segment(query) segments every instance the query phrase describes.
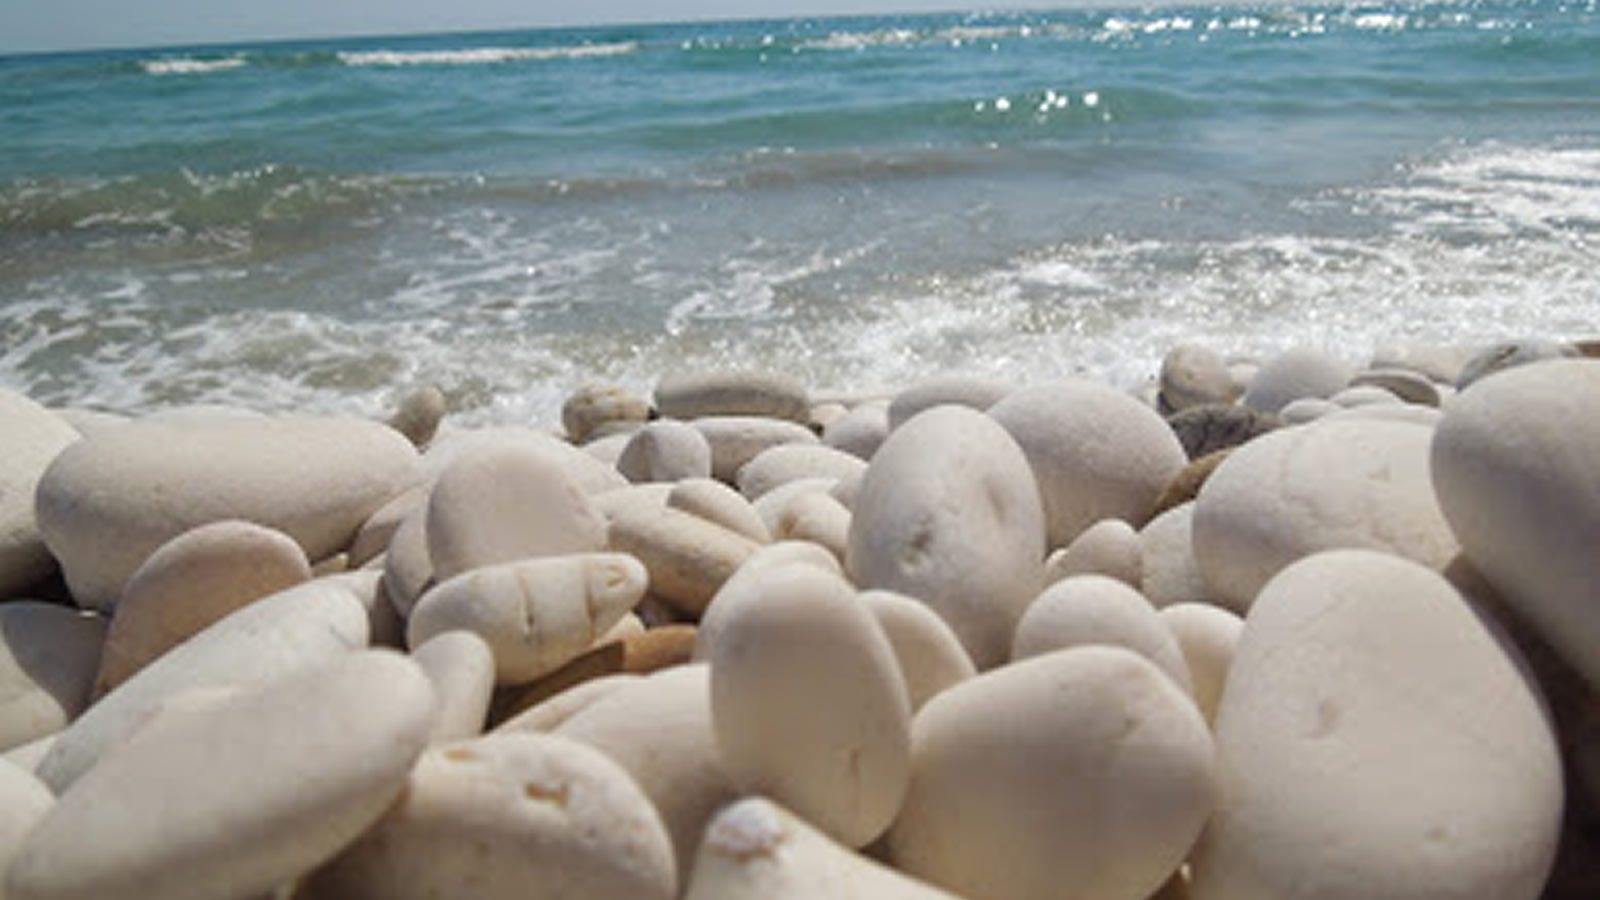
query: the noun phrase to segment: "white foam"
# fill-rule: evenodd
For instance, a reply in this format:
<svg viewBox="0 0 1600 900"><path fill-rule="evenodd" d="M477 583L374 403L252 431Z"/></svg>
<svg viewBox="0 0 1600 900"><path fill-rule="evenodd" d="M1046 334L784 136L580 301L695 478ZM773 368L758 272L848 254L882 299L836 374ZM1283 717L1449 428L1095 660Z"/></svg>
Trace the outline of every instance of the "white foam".
<svg viewBox="0 0 1600 900"><path fill-rule="evenodd" d="M629 55L639 50L637 41L615 43L544 47L483 47L442 50L412 51L384 50L339 52L338 59L345 65L355 67L382 67L479 65L529 61L566 60Z"/></svg>
<svg viewBox="0 0 1600 900"><path fill-rule="evenodd" d="M248 64L248 60L241 56L232 56L219 59L172 57L140 61L140 66L150 75L182 75L205 74L226 71L241 68Z"/></svg>

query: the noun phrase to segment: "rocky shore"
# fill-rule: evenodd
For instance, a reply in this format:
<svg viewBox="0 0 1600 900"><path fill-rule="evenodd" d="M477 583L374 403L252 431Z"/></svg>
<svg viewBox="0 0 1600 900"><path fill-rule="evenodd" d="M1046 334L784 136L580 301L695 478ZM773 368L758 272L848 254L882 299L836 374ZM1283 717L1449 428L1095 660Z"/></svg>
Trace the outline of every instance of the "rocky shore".
<svg viewBox="0 0 1600 900"><path fill-rule="evenodd" d="M1600 895L1600 366L1596 343L1526 340L1479 348L1407 347L1355 362L1300 348L1259 360L1227 360L1197 345L1172 349L1152 383L1134 394L1087 380L1016 384L950 374L876 393L824 392L774 372L667 374L647 399L610 384L575 388L557 425L458 429L437 390L417 390L388 423L189 406L128 417L42 405L0 389L0 900L339 900L425 898L966 898L970 900L1304 900L1593 898Z"/></svg>

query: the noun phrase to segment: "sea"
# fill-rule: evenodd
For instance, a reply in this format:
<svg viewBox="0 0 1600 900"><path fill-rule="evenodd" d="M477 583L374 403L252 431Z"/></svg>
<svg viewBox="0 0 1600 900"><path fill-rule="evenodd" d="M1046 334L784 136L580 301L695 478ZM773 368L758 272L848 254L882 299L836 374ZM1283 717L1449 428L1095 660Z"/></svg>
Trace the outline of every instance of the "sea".
<svg viewBox="0 0 1600 900"><path fill-rule="evenodd" d="M1600 336L1600 8L1595 0L1465 0L1458 2L1060 8L889 16L702 22L0 56L0 384L48 404L133 412L180 404L225 403L265 410L381 416L418 385L438 385L462 424L551 424L574 388L606 381L646 395L664 372L751 367L791 373L819 390L872 393L951 371L1025 381L1084 375L1134 389L1154 376L1167 349L1188 342L1246 358L1312 345L1361 362L1388 346Z"/></svg>

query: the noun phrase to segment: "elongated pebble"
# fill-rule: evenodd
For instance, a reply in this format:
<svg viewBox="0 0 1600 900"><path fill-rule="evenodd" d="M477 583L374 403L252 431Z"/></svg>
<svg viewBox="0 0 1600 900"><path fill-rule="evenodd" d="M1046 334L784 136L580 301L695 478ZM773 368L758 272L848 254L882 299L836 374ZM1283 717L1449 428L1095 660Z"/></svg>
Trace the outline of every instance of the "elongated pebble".
<svg viewBox="0 0 1600 900"><path fill-rule="evenodd" d="M678 892L672 848L660 818L634 781L618 764L583 743L552 735L519 733L492 735L435 748L424 754L410 775L401 798L372 829L311 880L308 893L317 900L405 900L444 897L471 897L475 900L551 900L571 898L627 898L669 900Z"/></svg>
<svg viewBox="0 0 1600 900"><path fill-rule="evenodd" d="M80 433L66 421L23 395L0 387L0 597L8 597L49 575L55 565L40 533L34 506L34 495L39 480L56 456L80 438Z"/></svg>
<svg viewBox="0 0 1600 900"><path fill-rule="evenodd" d="M766 569L716 598L715 611L718 623L709 643L711 710L717 744L730 777L741 792L765 794L793 809L840 842L855 848L869 843L886 829L899 809L909 775L910 705L891 644L846 581L811 565L793 564Z"/></svg>
<svg viewBox="0 0 1600 900"><path fill-rule="evenodd" d="M303 551L287 534L249 522L225 519L187 531L160 546L128 579L107 632L95 685L97 696L114 688L152 660L242 606L311 579L311 569Z"/></svg>
<svg viewBox="0 0 1600 900"><path fill-rule="evenodd" d="M774 536L778 540L800 540L813 542L825 548L842 562L847 557L850 526L852 516L851 511L829 494L817 490L797 494L780 508L776 516L777 529Z"/></svg>
<svg viewBox="0 0 1600 900"><path fill-rule="evenodd" d="M889 591L873 590L860 593L860 602L873 615L893 649L913 713L940 692L975 675L976 669L950 627L926 606L915 600Z"/></svg>
<svg viewBox="0 0 1600 900"><path fill-rule="evenodd" d="M860 404L852 409L844 416L828 424L822 435L822 441L826 445L853 455L868 462L889 433L888 400Z"/></svg>
<svg viewBox="0 0 1600 900"><path fill-rule="evenodd" d="M860 587L890 589L925 602L949 624L980 670L1005 661L1017 618L1042 587L1046 523L1037 486L1025 455L1005 429L984 414L962 406L942 406L919 414L892 433L870 463L858 496L849 534L847 569Z"/></svg>
<svg viewBox="0 0 1600 900"><path fill-rule="evenodd" d="M712 477L729 484L735 483L738 471L746 464L764 451L773 447L791 444L817 444L819 439L809 428L796 422L773 418L753 416L714 416L696 419L691 423L706 440L711 451Z"/></svg>
<svg viewBox="0 0 1600 900"><path fill-rule="evenodd" d="M694 419L719 416L758 416L804 423L809 422L810 400L805 386L795 379L782 373L750 370L671 373L661 378L654 391L656 405L663 416L678 419Z"/></svg>
<svg viewBox="0 0 1600 900"><path fill-rule="evenodd" d="M59 794L92 769L103 753L125 739L168 700L197 686L222 689L260 684L329 661L366 646L369 638L369 613L346 588L320 581L312 581L260 600L238 610L157 659L85 711L63 733L37 769L40 777Z"/></svg>
<svg viewBox="0 0 1600 900"><path fill-rule="evenodd" d="M661 420L649 423L629 437L616 463L617 470L632 483L674 482L689 478L710 478L712 471L711 447L701 431L686 423L674 420Z"/></svg>
<svg viewBox="0 0 1600 900"><path fill-rule="evenodd" d="M259 895L321 864L374 823L402 789L408 771L425 745L433 709L432 689L416 665L391 651L364 651L244 690L203 706L164 711L66 791L19 848L6 877L6 896L12 900L117 900L201 900Z"/></svg>
<svg viewBox="0 0 1600 900"><path fill-rule="evenodd" d="M562 423L570 440L582 445L598 430L613 423L628 422L643 423L651 414L649 403L619 385L591 383L581 387L565 400L561 412Z"/></svg>
<svg viewBox="0 0 1600 900"><path fill-rule="evenodd" d="M533 680L579 655L638 603L649 581L643 564L629 555L617 553L594 553L539 558L475 569L437 585L420 599L407 622L407 644L415 649L434 637L455 629L464 629L482 637L493 653L496 682L513 685Z"/></svg>
<svg viewBox="0 0 1600 900"><path fill-rule="evenodd" d="M0 752L61 731L89 705L94 677L106 628L105 619L62 606L33 601L0 602Z"/></svg>
<svg viewBox="0 0 1600 900"><path fill-rule="evenodd" d="M431 682L435 699L435 710L427 743L434 745L475 737L483 732L494 687L494 659L488 644L471 631L454 630L437 635L413 650L410 655Z"/></svg>
<svg viewBox="0 0 1600 900"><path fill-rule="evenodd" d="M1182 650L1149 601L1126 583L1101 575L1080 575L1068 577L1046 589L1027 609L1018 624L1013 641L1012 660L1019 660L1077 646L1096 645L1120 646L1138 653L1156 665L1187 693L1191 692L1191 681Z"/></svg>
<svg viewBox="0 0 1600 900"><path fill-rule="evenodd" d="M915 880L842 846L767 798L751 796L725 808L711 821L699 848L685 900L808 900L821 897L884 900L957 900L951 895Z"/></svg>
<svg viewBox="0 0 1600 900"><path fill-rule="evenodd" d="M821 444L792 444L774 447L764 451L740 468L737 475L738 490L746 497L753 500L783 484L804 478L821 478L841 479L863 471L868 463L853 455Z"/></svg>
<svg viewBox="0 0 1600 900"><path fill-rule="evenodd" d="M1289 566L1268 583L1245 620L1215 722L1222 799L1191 862L1195 900L1430 898L1434 900L1531 900L1540 896L1555 853L1563 809L1562 761L1538 689L1505 645L1442 576L1412 561L1368 550L1340 550L1316 554Z"/></svg>
<svg viewBox="0 0 1600 900"><path fill-rule="evenodd" d="M765 522L748 499L729 485L707 478L691 478L680 481L673 485L666 502L668 506L694 514L761 544L770 543L773 538Z"/></svg>
<svg viewBox="0 0 1600 900"><path fill-rule="evenodd" d="M609 544L614 551L633 554L648 570L651 593L685 612L696 615L702 612L720 587L760 545L742 535L692 514L671 507L657 510L628 511L617 516L610 525Z"/></svg>
<svg viewBox="0 0 1600 900"><path fill-rule="evenodd" d="M1214 721L1235 649L1244 626L1239 617L1220 607L1205 603L1181 602L1159 609L1160 618L1176 640L1188 669L1193 698L1208 724Z"/></svg>
<svg viewBox="0 0 1600 900"><path fill-rule="evenodd" d="M891 432L921 412L943 405L957 405L980 411L986 410L1016 389L1016 385L1008 381L974 375L953 374L935 376L918 382L894 395L890 400L887 412L888 425Z"/></svg>

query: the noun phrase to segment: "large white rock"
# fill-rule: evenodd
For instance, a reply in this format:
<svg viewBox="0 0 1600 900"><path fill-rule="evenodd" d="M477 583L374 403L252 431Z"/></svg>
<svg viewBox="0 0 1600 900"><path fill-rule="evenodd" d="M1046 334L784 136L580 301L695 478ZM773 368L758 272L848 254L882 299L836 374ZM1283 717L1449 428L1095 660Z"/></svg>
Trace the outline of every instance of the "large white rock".
<svg viewBox="0 0 1600 900"><path fill-rule="evenodd" d="M1401 900L1532 900L1540 895L1556 849L1563 804L1561 760L1538 690L1496 634L1442 577L1413 562L1373 551L1345 550L1316 554L1282 571L1261 593L1245 622L1215 723L1222 799L1191 862L1196 900Z"/></svg>
<svg viewBox="0 0 1600 900"><path fill-rule="evenodd" d="M66 607L34 601L13 601L0 604L0 751L8 750L62 730L88 706L106 626L104 619Z"/></svg>
<svg viewBox="0 0 1600 900"><path fill-rule="evenodd" d="M1275 413L1294 400L1305 398L1328 398L1345 387L1354 373L1354 368L1344 361L1327 353L1309 348L1300 347L1287 350L1272 358L1254 374L1241 401L1244 406L1262 412Z"/></svg>
<svg viewBox="0 0 1600 900"><path fill-rule="evenodd" d="M710 824L701 843L684 900L861 900L957 900L953 896L901 874L834 842L799 818L766 798L750 797L724 808Z"/></svg>
<svg viewBox="0 0 1600 900"><path fill-rule="evenodd" d="M434 702L428 681L412 662L389 651L365 651L191 708L165 710L64 793L20 847L5 878L8 899L187 900L258 896L323 863L375 822L402 789L408 771L425 745Z"/></svg>
<svg viewBox="0 0 1600 900"><path fill-rule="evenodd" d="M1187 693L1192 691L1188 669L1180 646L1148 600L1123 582L1103 575L1071 576L1049 587L1030 604L1018 624L1013 641L1012 657L1015 661L1077 646L1096 645L1120 646L1145 656Z"/></svg>
<svg viewBox="0 0 1600 900"><path fill-rule="evenodd" d="M1120 647L1091 646L1053 652L979 675L936 696L915 717L912 785L888 841L892 859L902 871L964 896L1009 900L1040 898L1143 898L1152 895L1182 863L1214 804L1215 780L1211 738L1190 699L1147 659Z"/></svg>
<svg viewBox="0 0 1600 900"><path fill-rule="evenodd" d="M240 688L269 681L347 654L368 644L370 615L350 590L322 579L297 586L240 609L154 661L88 709L67 728L39 766L38 773L59 794L90 769L107 749L121 742L172 698L197 688L214 689Z"/></svg>
<svg viewBox="0 0 1600 900"><path fill-rule="evenodd" d="M913 713L940 692L977 674L973 663L948 625L925 605L913 599L889 591L873 590L860 593L860 602L874 617L893 648L906 688Z"/></svg>
<svg viewBox="0 0 1600 900"><path fill-rule="evenodd" d="M990 417L966 407L944 406L920 414L892 433L871 461L857 497L849 535L848 569L860 587L892 590L922 600L947 621L980 670L1006 660L1016 619L1042 587L1045 525L1038 488L1025 456L1010 435Z"/></svg>
<svg viewBox="0 0 1600 900"><path fill-rule="evenodd" d="M48 788L29 771L0 757L0 898L5 896L4 877L14 854L23 841L54 804L55 798Z"/></svg>
<svg viewBox="0 0 1600 900"><path fill-rule="evenodd" d="M868 844L887 828L900 806L909 774L910 706L891 645L848 583L809 564L794 564L767 569L719 594L711 610L717 621L709 646L711 713L721 758L734 784L745 793L764 794L789 807L840 842L856 848Z"/></svg>
<svg viewBox="0 0 1600 900"><path fill-rule="evenodd" d="M634 557L616 552L545 557L474 569L433 587L419 600L407 623L407 642L412 648L457 628L475 633L489 645L494 657L496 680L504 684L525 683L549 672L579 655L628 613L643 596L649 580L644 566Z"/></svg>
<svg viewBox="0 0 1600 900"><path fill-rule="evenodd" d="M1351 419L1280 429L1237 448L1218 467L1198 494L1192 522L1192 541L1197 564L1216 601L1237 611L1247 611L1256 593L1277 572L1299 558L1324 549L1365 548L1396 553L1440 570L1460 551L1435 497L1429 460L1432 429L1405 422Z"/></svg>
<svg viewBox="0 0 1600 900"><path fill-rule="evenodd" d="M1600 487L1600 361L1564 360L1523 366L1478 381L1448 404L1432 445L1433 474L1440 505L1468 558L1530 625L1599 691L1600 687Z"/></svg>
<svg viewBox="0 0 1600 900"><path fill-rule="evenodd" d="M1124 393L1090 380L1070 380L1028 386L1012 393L989 409L989 415L1008 431L1025 453L1037 480L1047 521L1047 547L1064 547L1093 524L1107 518L1121 519L1137 527L1149 519L1161 490L1187 463L1187 455L1171 428L1155 412Z"/></svg>
<svg viewBox="0 0 1600 900"><path fill-rule="evenodd" d="M238 520L226 520L199 526L163 544L129 577L108 630L95 683L96 695L113 689L153 659L244 605L311 579L311 567L303 552L293 539L277 530Z"/></svg>
<svg viewBox="0 0 1600 900"><path fill-rule="evenodd" d="M138 422L104 431L70 446L57 457L40 480L36 496L39 526L47 545L60 562L75 600L83 607L111 610L128 576L165 542L199 525L226 519L243 519L284 532L296 540L309 558L317 561L344 549L370 514L420 478L416 451L402 435L382 424L357 420L305 418L208 417L176 422Z"/></svg>
<svg viewBox="0 0 1600 900"><path fill-rule="evenodd" d="M40 534L35 514L34 495L38 481L55 457L80 437L78 431L58 416L22 395L0 387L0 598L12 596L51 573L54 563Z"/></svg>
<svg viewBox="0 0 1600 900"><path fill-rule="evenodd" d="M576 900L580 898L628 898L632 900L669 900L677 894L672 848L657 812L626 772L600 752L566 737L517 733L494 735L432 749L419 760L400 799L373 828L310 881L309 894L318 900L420 900L445 897L479 900Z"/></svg>
<svg viewBox="0 0 1600 900"><path fill-rule="evenodd" d="M533 557L597 551L604 548L606 524L603 517L593 508L584 489L549 455L520 443L504 442L465 453L442 472L430 495L426 532L428 551L435 579L441 582L472 569Z"/></svg>

